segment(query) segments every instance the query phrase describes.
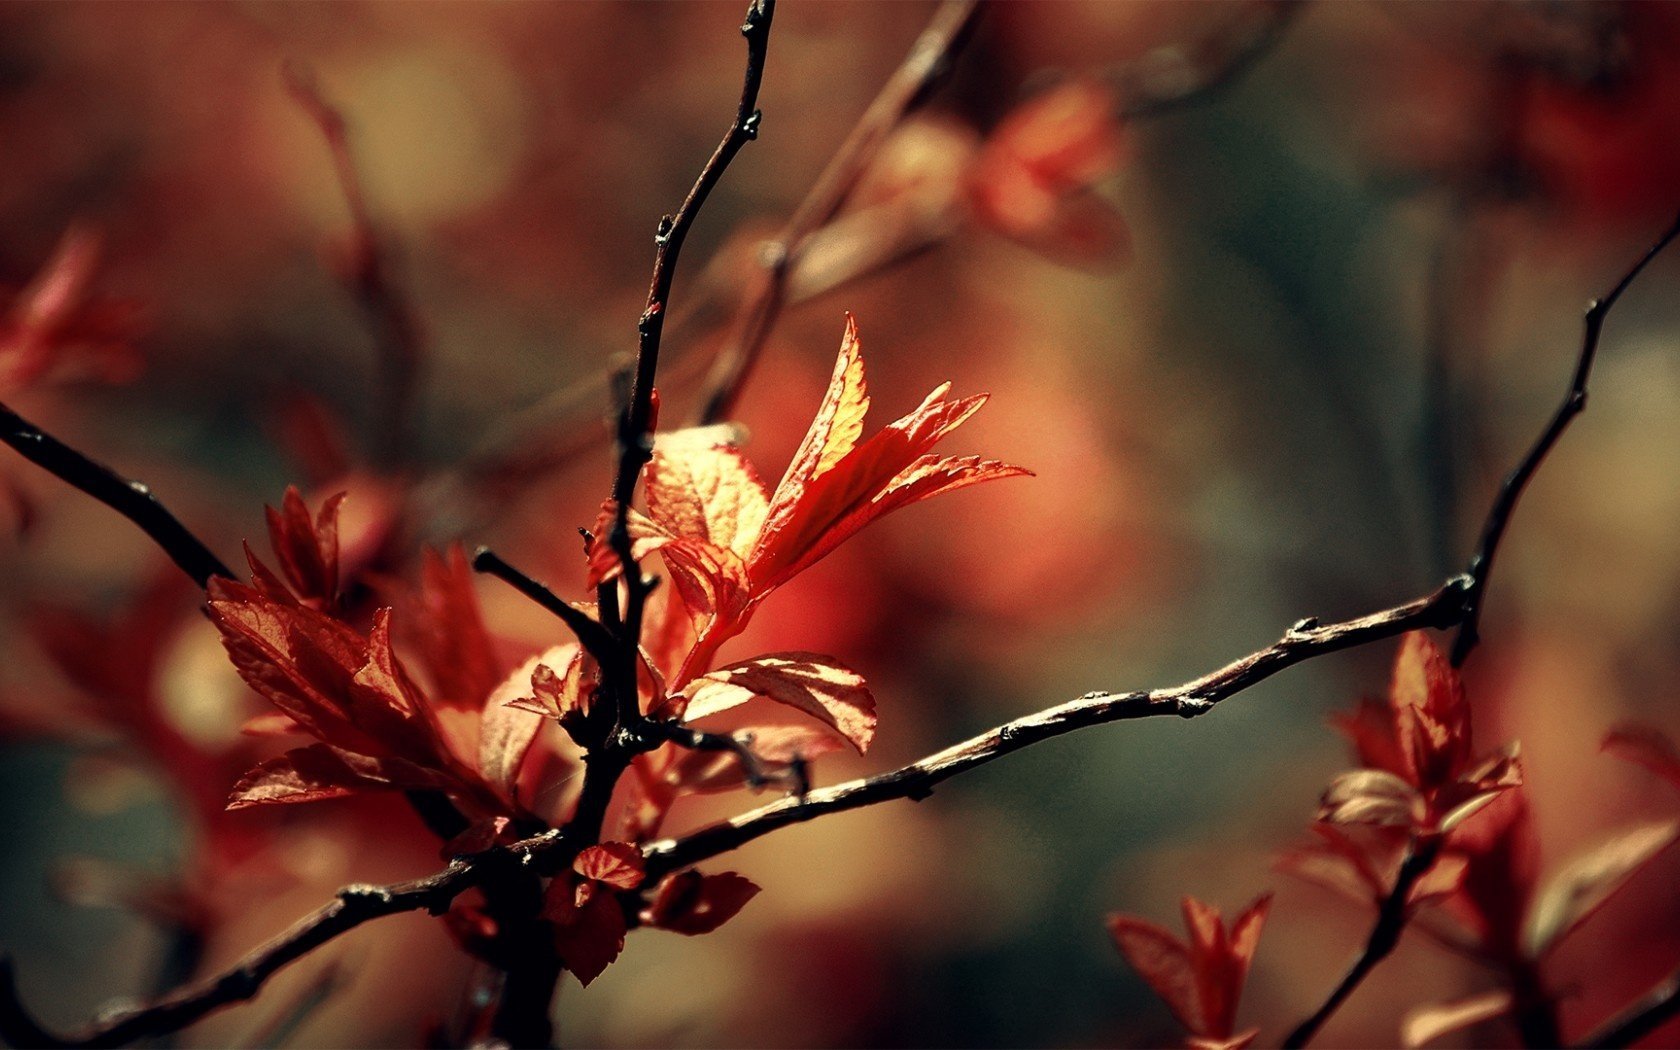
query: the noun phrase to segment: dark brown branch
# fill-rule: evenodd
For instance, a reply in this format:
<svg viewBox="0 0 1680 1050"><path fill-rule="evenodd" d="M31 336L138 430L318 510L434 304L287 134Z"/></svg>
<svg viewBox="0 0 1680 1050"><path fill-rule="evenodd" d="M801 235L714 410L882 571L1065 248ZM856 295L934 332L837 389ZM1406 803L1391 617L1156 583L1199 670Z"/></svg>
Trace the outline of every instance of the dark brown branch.
<svg viewBox="0 0 1680 1050"><path fill-rule="evenodd" d="M640 472L651 456L655 382L668 303L682 247L697 216L736 154L758 135L761 115L756 106L762 81L774 11L774 0L753 0L740 29L747 43L747 61L736 115L675 214L662 217L656 235L656 255L645 309L638 323L638 346L628 401L619 421L619 455L611 493L618 510L608 539L622 566L626 597L621 611L618 607L616 583L606 582L598 591L602 620L618 640L617 660L602 662L603 683L617 710L616 731L623 733L640 717L637 690L638 648L643 607L653 584L640 571L633 556L628 517ZM591 770L612 768L617 763L605 762Z"/></svg>
<svg viewBox="0 0 1680 1050"><path fill-rule="evenodd" d="M969 38L980 10L978 0L945 0L907 55L850 132L778 236L764 246L764 270L745 307L740 328L729 349L718 358L705 385L699 417L702 423L718 422L730 415L786 299L788 280L812 236L840 211L891 131L926 98L949 69L953 58Z"/></svg>
<svg viewBox="0 0 1680 1050"><path fill-rule="evenodd" d="M1680 1014L1680 971L1676 971L1628 1007L1591 1032L1576 1045L1583 1048L1620 1048L1627 1047L1649 1035L1662 1025Z"/></svg>
<svg viewBox="0 0 1680 1050"><path fill-rule="evenodd" d="M1189 718L1209 712L1220 702L1293 665L1315 657L1422 628L1450 628L1462 619L1468 580L1459 576L1424 598L1351 620L1325 625L1309 619L1293 626L1278 642L1193 681L1169 689L1125 693L1095 692L1007 723L896 770L812 791L801 799L784 799L679 838L652 843L643 850L653 877L735 849L774 830L821 816L900 798L925 799L939 782L1036 743L1095 725L1140 718L1171 715Z"/></svg>
<svg viewBox="0 0 1680 1050"><path fill-rule="evenodd" d="M546 586L521 572L508 563L488 547L479 547L474 554L471 563L475 571L503 580L531 600L560 619L571 630L585 650L599 662L605 658L610 658L614 645L613 636L602 625L562 599Z"/></svg>
<svg viewBox="0 0 1680 1050"><path fill-rule="evenodd" d="M289 93L320 130L330 152L338 182L350 216L351 232L344 283L364 314L373 333L378 353L382 417L377 422L382 457L394 464L410 451L415 401L427 351L426 333L407 289L394 272L392 245L373 220L352 152L343 113L325 98L311 70L299 63L289 60L281 69Z"/></svg>
<svg viewBox="0 0 1680 1050"><path fill-rule="evenodd" d="M1583 411L1587 397L1587 386L1597 353L1602 327L1611 309L1653 259L1680 235L1680 215L1673 223L1621 277L1607 295L1590 303L1585 313L1583 336L1570 384L1560 405L1526 454L1502 482L1484 525L1482 536L1468 569L1472 589L1467 597L1467 613L1453 645L1452 664L1460 666L1479 642L1479 624L1487 585L1497 550L1520 498L1535 473L1576 415Z"/></svg>
<svg viewBox="0 0 1680 1050"><path fill-rule="evenodd" d="M10 959L0 960L0 1039L19 1047L112 1047L176 1031L220 1007L253 998L272 973L365 922L389 915L424 910L440 915L458 894L483 880L491 866L458 861L430 877L384 886L351 886L340 890L333 900L223 972L187 986L140 1009L114 1016L69 1034L50 1033L30 1016L19 998Z"/></svg>
<svg viewBox="0 0 1680 1050"><path fill-rule="evenodd" d="M233 577L233 573L155 497L148 485L124 477L66 445L17 414L4 404L0 404L0 438L25 458L128 518L151 538L195 583L204 588L212 576Z"/></svg>
<svg viewBox="0 0 1680 1050"><path fill-rule="evenodd" d="M1410 896L1417 883L1435 864L1443 839L1438 835L1433 835L1420 842L1415 840L1409 845L1396 877L1395 885L1379 907L1378 914L1365 946L1341 980L1318 1009L1289 1033L1281 1045L1287 1050L1305 1047L1359 985L1395 948L1411 916Z"/></svg>

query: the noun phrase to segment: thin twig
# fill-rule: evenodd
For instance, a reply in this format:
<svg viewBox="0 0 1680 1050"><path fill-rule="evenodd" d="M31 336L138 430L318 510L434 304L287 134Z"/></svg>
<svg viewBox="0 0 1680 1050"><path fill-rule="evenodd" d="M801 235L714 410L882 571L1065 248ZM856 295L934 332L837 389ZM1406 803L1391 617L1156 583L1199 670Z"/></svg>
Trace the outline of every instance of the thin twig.
<svg viewBox="0 0 1680 1050"><path fill-rule="evenodd" d="M0 1039L18 1047L111 1047L176 1031L220 1007L254 997L268 978L284 966L367 921L389 915L418 910L441 914L457 895L483 880L491 867L459 860L432 876L387 886L351 886L340 890L333 900L244 958L232 968L185 987L144 1007L102 1020L73 1033L59 1034L48 1031L31 1017L20 1000L10 959L0 959Z"/></svg>
<svg viewBox="0 0 1680 1050"><path fill-rule="evenodd" d="M618 509L608 539L621 564L625 595L622 610L618 606L618 584L609 580L597 590L603 623L618 637L617 660L602 662L603 684L616 709L615 734L622 735L640 716L638 690L639 639L643 609L653 583L642 574L634 559L628 517L640 472L652 455L651 434L654 423L654 388L668 303L682 247L705 202L737 153L758 136L761 114L757 108L774 12L774 0L753 0L740 29L747 43L747 59L740 98L734 118L676 212L661 219L656 235L656 254L646 305L638 324L638 346L627 404L621 416L618 433L618 460L611 493ZM610 784L598 795L590 793L588 779L601 771L616 777L623 772L616 762L602 760L587 770L583 799L610 797Z"/></svg>
<svg viewBox="0 0 1680 1050"><path fill-rule="evenodd" d="M704 424L718 421L730 415L786 299L788 280L814 233L830 222L843 207L890 132L900 124L907 114L926 100L970 35L980 11L978 0L944 0L897 70L893 73L840 146L780 233L763 246L763 271L747 302L736 337L715 363L703 389L699 419Z"/></svg>
<svg viewBox="0 0 1680 1050"><path fill-rule="evenodd" d="M0 403L0 438L23 456L65 482L112 508L138 526L202 589L213 576L233 577L233 573L199 538L187 529L156 497L147 485L124 477L66 445L4 405Z"/></svg>
<svg viewBox="0 0 1680 1050"><path fill-rule="evenodd" d="M901 798L926 799L939 782L1031 745L1087 727L1125 720L1173 715L1189 718L1210 712L1218 703L1299 662L1420 628L1449 628L1461 620L1468 580L1458 576L1430 595L1355 619L1321 626L1311 619L1296 624L1275 643L1186 684L1148 692L1091 692L1070 702L1016 719L898 769L809 792L803 799L784 799L676 839L661 840L643 848L651 876L672 871L737 848L772 831L829 814Z"/></svg>
<svg viewBox="0 0 1680 1050"><path fill-rule="evenodd" d="M1591 1032L1575 1045L1584 1048L1618 1048L1627 1047L1649 1035L1662 1025L1680 1014L1680 971L1676 971L1625 1009Z"/></svg>
<svg viewBox="0 0 1680 1050"><path fill-rule="evenodd" d="M648 735L690 750L726 753L733 755L741 765L743 777L747 786L756 790L771 782L773 777L765 768L763 761L751 748L750 741L729 733L712 733L694 729L676 722L649 720L643 724L642 731Z"/></svg>
<svg viewBox="0 0 1680 1050"><path fill-rule="evenodd" d="M395 272L392 243L374 221L353 155L343 114L324 96L312 71L297 61L286 61L281 70L288 92L318 127L330 151L336 176L351 219L348 265L342 279L370 324L379 354L381 419L377 420L381 455L394 465L411 452L414 407L427 354L427 336L407 288Z"/></svg>
<svg viewBox="0 0 1680 1050"><path fill-rule="evenodd" d="M1602 327L1610 311L1649 263L1680 235L1680 214L1671 225L1618 281L1607 295L1590 303L1585 312L1583 337L1568 390L1553 416L1516 467L1503 480L1484 525L1482 536L1467 570L1471 581L1467 613L1455 639L1451 656L1453 665L1460 667L1479 641L1479 624L1487 585L1497 551L1518 502L1536 471L1573 419L1585 408L1588 383L1596 357Z"/></svg>
<svg viewBox="0 0 1680 1050"><path fill-rule="evenodd" d="M1287 1050L1305 1047L1359 985L1395 948L1411 916L1410 897L1416 883L1434 867L1443 840L1442 836L1432 835L1420 842L1415 840L1409 845L1396 877L1394 887L1380 905L1377 919L1361 952L1321 1006L1289 1033L1281 1045Z"/></svg>
<svg viewBox="0 0 1680 1050"><path fill-rule="evenodd" d="M555 594L551 589L515 568L489 548L480 546L474 553L471 563L474 570L506 582L526 597L557 617L571 630L585 650L599 662L611 655L614 645L613 635L599 623Z"/></svg>

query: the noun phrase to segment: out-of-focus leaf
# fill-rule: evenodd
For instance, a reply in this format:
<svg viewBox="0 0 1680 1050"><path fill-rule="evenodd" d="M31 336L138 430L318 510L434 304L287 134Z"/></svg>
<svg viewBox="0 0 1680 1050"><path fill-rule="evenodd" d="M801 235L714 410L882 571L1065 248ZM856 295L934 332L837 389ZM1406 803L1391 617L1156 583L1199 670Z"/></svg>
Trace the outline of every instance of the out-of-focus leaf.
<svg viewBox="0 0 1680 1050"><path fill-rule="evenodd" d="M1417 1048L1445 1035L1508 1013L1512 1008L1512 1001L1509 991L1498 990L1452 1002L1426 1004L1409 1010L1401 1022L1401 1044L1407 1048Z"/></svg>
<svg viewBox="0 0 1680 1050"><path fill-rule="evenodd" d="M1680 836L1680 821L1668 820L1643 824L1620 832L1610 840L1574 858L1548 880L1536 899L1525 928L1524 945L1529 958L1539 959L1605 903L1635 873Z"/></svg>
<svg viewBox="0 0 1680 1050"><path fill-rule="evenodd" d="M691 936L712 932L737 914L761 890L755 883L732 871L706 876L692 869L672 874L661 882L642 918L648 925Z"/></svg>
<svg viewBox="0 0 1680 1050"><path fill-rule="evenodd" d="M1422 800L1414 788L1399 777L1384 770L1362 769L1339 774L1324 792L1317 819L1335 824L1364 824L1394 827L1410 826L1423 817Z"/></svg>
<svg viewBox="0 0 1680 1050"><path fill-rule="evenodd" d="M1603 750L1617 757L1641 766L1680 789L1680 751L1669 736L1654 726L1628 722L1617 727L1607 735L1602 744Z"/></svg>

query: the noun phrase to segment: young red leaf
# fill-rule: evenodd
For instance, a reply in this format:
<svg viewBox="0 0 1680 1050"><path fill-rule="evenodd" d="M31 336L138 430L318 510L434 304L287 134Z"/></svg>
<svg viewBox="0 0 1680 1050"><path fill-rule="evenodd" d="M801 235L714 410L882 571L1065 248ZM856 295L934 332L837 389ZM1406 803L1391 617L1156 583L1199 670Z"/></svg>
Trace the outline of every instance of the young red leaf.
<svg viewBox="0 0 1680 1050"><path fill-rule="evenodd" d="M794 653L769 654L713 671L694 681L689 688L688 718L694 720L727 710L759 696L802 710L835 729L860 752L867 750L876 726L875 702L862 676L817 653Z"/></svg>
<svg viewBox="0 0 1680 1050"><path fill-rule="evenodd" d="M669 535L698 539L744 558L761 531L768 507L768 494L752 466L736 448L716 442L715 427L661 435L647 469L646 492L649 518Z"/></svg>
<svg viewBox="0 0 1680 1050"><path fill-rule="evenodd" d="M315 744L287 752L258 766L243 777L232 791L227 808L231 810L265 804L306 802L338 797L358 791L408 789L442 789L452 786L447 777L401 759L368 757L338 750L322 744Z"/></svg>
<svg viewBox="0 0 1680 1050"><path fill-rule="evenodd" d="M554 923L554 944L565 968L573 973L582 985L587 986L622 953L627 929L623 912L615 895L599 883L584 881L574 889L567 878L556 878L550 883L544 915Z"/></svg>
<svg viewBox="0 0 1680 1050"><path fill-rule="evenodd" d="M1110 917L1108 923L1109 931L1122 955L1137 973L1164 1002L1177 1020L1189 1031L1198 1032L1204 1029L1198 984L1189 949L1168 931L1158 925L1136 917L1118 914Z"/></svg>
<svg viewBox="0 0 1680 1050"><path fill-rule="evenodd" d="M686 935L698 935L712 932L737 914L761 889L740 874L729 872L705 876L694 870L685 870L666 877L657 888L648 908L643 913L643 921L648 925Z"/></svg>
<svg viewBox="0 0 1680 1050"><path fill-rule="evenodd" d="M532 711L524 694L530 691L535 672L552 662L564 665L570 662L578 646L574 645L555 647L526 661L492 690L485 701L480 719L478 749L478 766L483 777L505 797L512 800L520 768L543 723L544 710Z"/></svg>
<svg viewBox="0 0 1680 1050"><path fill-rule="evenodd" d="M580 875L620 890L631 890L640 886L645 878L645 863L638 847L626 842L606 842L585 848L575 860L573 868Z"/></svg>
<svg viewBox="0 0 1680 1050"><path fill-rule="evenodd" d="M338 511L347 494L340 492L324 501L316 518L312 520L305 502L296 488L288 486L280 509L266 508L270 539L282 572L298 598L317 604L318 608L329 608L337 599L339 574Z"/></svg>
<svg viewBox="0 0 1680 1050"><path fill-rule="evenodd" d="M1228 933L1218 910L1191 897L1183 898L1182 908L1190 939L1187 946L1156 925L1125 915L1110 916L1109 929L1122 953L1192 1035L1192 1046L1241 1047L1254 1039L1254 1031L1234 1035L1236 1009L1269 907L1270 893L1257 898L1233 923Z"/></svg>

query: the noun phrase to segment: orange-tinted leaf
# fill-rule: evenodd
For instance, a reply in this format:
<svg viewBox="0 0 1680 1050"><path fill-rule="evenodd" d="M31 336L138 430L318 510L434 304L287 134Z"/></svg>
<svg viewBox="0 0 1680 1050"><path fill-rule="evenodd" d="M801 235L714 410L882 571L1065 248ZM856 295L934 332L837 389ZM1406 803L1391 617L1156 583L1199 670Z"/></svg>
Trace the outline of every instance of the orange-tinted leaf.
<svg viewBox="0 0 1680 1050"><path fill-rule="evenodd" d="M134 302L94 299L88 294L100 256L99 237L87 229L74 226L66 230L53 255L32 282L11 303L0 323L0 390L10 392L49 378L92 378L106 382L126 382L139 370L140 358L134 347L138 311Z"/></svg>
<svg viewBox="0 0 1680 1050"><path fill-rule="evenodd" d="M1353 715L1337 712L1330 716L1331 725L1348 738L1353 747L1358 765L1363 768L1386 770L1400 777L1410 777L1410 768L1395 737L1395 723L1391 707L1385 703L1368 698L1361 700Z"/></svg>
<svg viewBox="0 0 1680 1050"><path fill-rule="evenodd" d="M1680 751L1665 733L1653 726L1628 722L1617 727L1607 735L1602 744L1604 750L1617 757L1641 766L1680 789Z"/></svg>
<svg viewBox="0 0 1680 1050"><path fill-rule="evenodd" d="M755 595L763 595L821 558L863 525L887 512L958 485L922 482L904 477L940 439L960 425L986 401L984 395L948 401L949 384L936 388L919 407L860 444L855 442L868 401L863 384L861 351L854 327L849 325L827 396L805 441L772 497L762 532L746 562ZM983 469L975 469L964 484L1028 471L990 463ZM876 505L896 484L916 486L885 505ZM932 464L921 464L919 471L932 472Z"/></svg>
<svg viewBox="0 0 1680 1050"><path fill-rule="evenodd" d="M520 768L543 723L539 715L549 713L543 710L534 711L526 705L525 694L530 691L537 668L553 663L568 664L578 648L575 644L570 646L558 646L529 659L495 687L485 702L480 721L478 748L478 762L481 775L504 796L511 800Z"/></svg>
<svg viewBox="0 0 1680 1050"><path fill-rule="evenodd" d="M640 886L645 878L645 864L639 849L629 842L606 842L583 849L575 860L573 868L580 875L620 890L631 890Z"/></svg>
<svg viewBox="0 0 1680 1050"><path fill-rule="evenodd" d="M581 646L576 643L568 643L553 648L527 662L528 673L523 666L512 674L506 683L512 698L505 701L506 706L539 714L558 720L587 707L587 697L583 675L585 659ZM512 684L522 680L529 685L530 696L516 695L526 691L517 688Z"/></svg>
<svg viewBox="0 0 1680 1050"><path fill-rule="evenodd" d="M761 889L740 874L729 872L705 876L692 869L671 874L662 880L642 918L648 925L691 936L712 932L737 914Z"/></svg>
<svg viewBox="0 0 1680 1050"><path fill-rule="evenodd" d="M1108 927L1118 949L1137 973L1163 1001L1183 1026L1193 1033L1203 1031L1203 1025L1197 981L1188 948L1164 928L1133 916L1117 914L1109 917Z"/></svg>
<svg viewBox="0 0 1680 1050"><path fill-rule="evenodd" d="M1497 990L1453 1002L1427 1004L1410 1010L1403 1019L1401 1027L1401 1043L1408 1049L1421 1047L1434 1040L1448 1034L1508 1013L1513 1005L1510 992L1502 990Z"/></svg>
<svg viewBox="0 0 1680 1050"><path fill-rule="evenodd" d="M716 444L714 428L703 428L699 435L684 430L662 436L647 467L646 493L649 517L671 536L696 539L745 557L760 534L768 507L766 490L752 467L739 450L728 445Z"/></svg>
<svg viewBox="0 0 1680 1050"><path fill-rule="evenodd" d="M1548 880L1531 909L1523 943L1529 958L1538 959L1587 919L1643 867L1680 837L1680 821L1668 820L1643 824L1620 832L1610 840L1574 858Z"/></svg>
<svg viewBox="0 0 1680 1050"><path fill-rule="evenodd" d="M802 710L835 729L860 752L867 750L876 726L875 701L861 675L834 663L829 657L811 653L793 653L769 654L713 671L695 680L689 687L688 717L695 720L736 707L758 696Z"/></svg>
<svg viewBox="0 0 1680 1050"><path fill-rule="evenodd" d="M1396 714L1397 741L1403 758L1411 769L1413 784L1426 790L1445 784L1455 777L1471 753L1469 710L1460 678L1441 651L1422 632L1411 632L1405 636L1394 667L1390 699Z"/></svg>

